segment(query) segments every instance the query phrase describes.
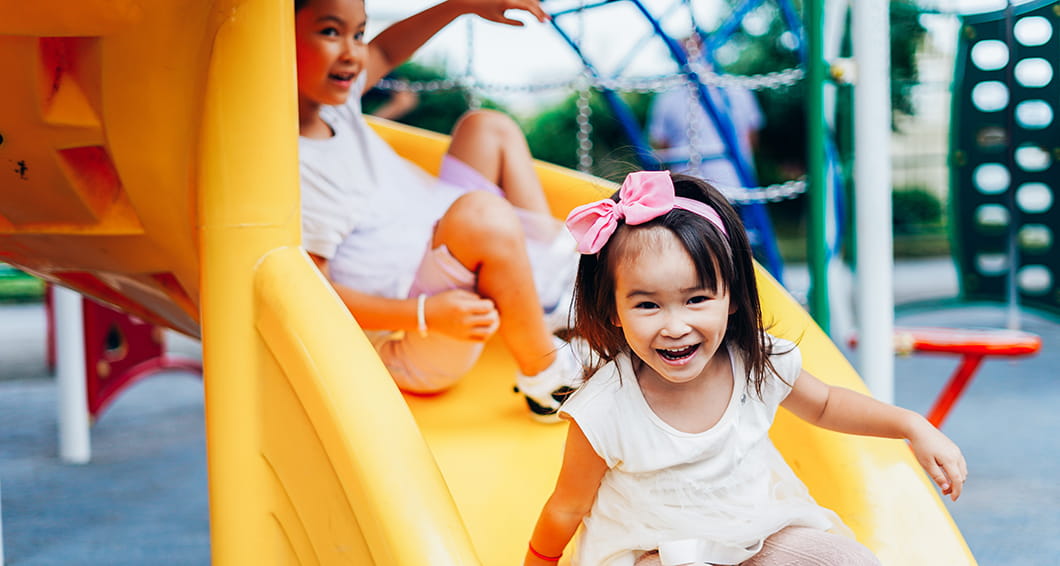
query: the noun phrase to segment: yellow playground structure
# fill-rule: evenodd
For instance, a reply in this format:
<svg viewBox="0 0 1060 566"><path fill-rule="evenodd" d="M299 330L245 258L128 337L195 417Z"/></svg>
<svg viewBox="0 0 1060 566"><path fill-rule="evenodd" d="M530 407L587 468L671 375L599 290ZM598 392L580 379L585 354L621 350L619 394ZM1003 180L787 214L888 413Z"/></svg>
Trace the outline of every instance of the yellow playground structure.
<svg viewBox="0 0 1060 566"><path fill-rule="evenodd" d="M471 377L454 390L436 398L403 397L354 321L300 247L292 8L274 0L55 0L35 2L1 0L0 13L0 260L125 309L140 317L203 339L212 555L216 564L496 565L517 563L558 469L565 430L532 423L509 381L515 367L500 344L492 344ZM859 538L892 566L974 564L974 559L932 485L902 442L843 436L809 427L782 411L773 430L776 443L819 501L839 513ZM801 338L808 370L830 382L864 390L856 373L799 306L763 272L763 302L780 335ZM558 215L613 188L598 180L542 164L539 169ZM380 123L379 129L403 154L431 169L440 160L445 138Z"/></svg>

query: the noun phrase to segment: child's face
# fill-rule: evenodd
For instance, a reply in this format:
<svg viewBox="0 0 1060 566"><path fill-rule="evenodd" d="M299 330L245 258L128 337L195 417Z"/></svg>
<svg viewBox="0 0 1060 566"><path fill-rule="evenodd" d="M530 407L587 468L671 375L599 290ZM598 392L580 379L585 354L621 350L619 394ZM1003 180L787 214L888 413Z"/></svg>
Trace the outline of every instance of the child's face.
<svg viewBox="0 0 1060 566"><path fill-rule="evenodd" d="M729 291L723 287L717 293L701 287L694 262L675 235L666 228L656 227L638 230L625 244L626 255L614 267L617 321L632 352L653 371L638 371L638 378L657 377L672 384L690 383L704 374L719 348L725 335L729 316L736 308L730 305Z"/></svg>
<svg viewBox="0 0 1060 566"><path fill-rule="evenodd" d="M316 104L333 105L345 103L355 78L363 69L368 52L364 40L366 16L363 0L310 0L304 7L296 12L295 20L297 76L299 97Z"/></svg>

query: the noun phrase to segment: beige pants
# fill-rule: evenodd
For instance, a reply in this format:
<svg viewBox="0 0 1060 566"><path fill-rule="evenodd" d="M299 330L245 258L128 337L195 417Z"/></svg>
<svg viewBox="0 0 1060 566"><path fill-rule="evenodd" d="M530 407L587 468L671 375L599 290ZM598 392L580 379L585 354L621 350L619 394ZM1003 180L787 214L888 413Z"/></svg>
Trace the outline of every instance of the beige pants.
<svg viewBox="0 0 1060 566"><path fill-rule="evenodd" d="M787 527L767 538L760 552L739 566L880 566L880 562L869 549L851 538L805 527ZM635 566L662 566L656 550L642 556L636 561Z"/></svg>

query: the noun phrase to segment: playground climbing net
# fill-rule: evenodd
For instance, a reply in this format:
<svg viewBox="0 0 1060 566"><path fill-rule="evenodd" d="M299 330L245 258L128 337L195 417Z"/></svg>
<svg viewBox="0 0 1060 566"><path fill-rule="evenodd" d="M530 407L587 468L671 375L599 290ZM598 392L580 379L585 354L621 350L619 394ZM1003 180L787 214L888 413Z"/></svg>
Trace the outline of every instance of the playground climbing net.
<svg viewBox="0 0 1060 566"><path fill-rule="evenodd" d="M657 93L677 88L688 89L692 101L698 87L739 88L755 91L773 90L791 87L804 79L806 73L802 67L793 67L761 74L743 75L716 72L705 64L705 59L692 52L677 72L644 77L606 77L592 67L580 49L585 28L585 14L589 6L583 1L577 9L577 33L568 41L581 58L586 68L573 76L562 80L527 84L508 84L484 81L473 74L473 55L475 51L475 35L469 19L467 29L467 59L462 76L442 80L416 81L394 78L385 78L376 86L382 90L422 93L461 90L467 93L469 108L480 108L483 94L535 94L551 91L577 92L576 109L578 169L587 173L592 165L592 130L590 102L593 90L601 92L646 94ZM804 177L762 187L725 187L726 194L734 204L773 202L795 198L806 192L807 184ZM695 30L702 33L692 14L691 2L683 0ZM690 161L693 166L702 158L694 150L690 152ZM696 141L698 133L690 130L688 139ZM663 34L662 28L654 22L655 34ZM644 17L653 18L645 9ZM565 33L556 25L560 34Z"/></svg>

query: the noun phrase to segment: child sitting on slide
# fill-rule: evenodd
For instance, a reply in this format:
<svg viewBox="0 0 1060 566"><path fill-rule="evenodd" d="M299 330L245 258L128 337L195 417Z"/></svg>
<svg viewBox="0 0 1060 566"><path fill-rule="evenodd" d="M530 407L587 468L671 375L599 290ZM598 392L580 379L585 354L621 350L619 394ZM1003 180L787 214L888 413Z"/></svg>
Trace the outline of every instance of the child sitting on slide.
<svg viewBox="0 0 1060 566"><path fill-rule="evenodd" d="M566 323L577 256L569 236L551 216L523 134L512 120L497 111L473 111L457 123L437 180L398 156L368 125L361 113L360 96L452 20L467 13L518 27L523 23L504 16L507 9L525 10L541 22L548 18L536 0L448 0L392 25L369 42L365 41L366 14L364 0L295 0L295 12L303 245L371 340L401 390L419 393L436 393L454 385L478 359L485 341L498 331L519 366L516 382L535 418L555 422L559 402L582 377L581 365L571 348L552 334Z"/></svg>
<svg viewBox="0 0 1060 566"><path fill-rule="evenodd" d="M769 335L764 326L748 237L735 211L716 188L697 178L653 171L631 173L615 196L574 209L567 222L583 254L575 286L575 331L605 363L562 405L561 416L570 421L565 452L556 486L540 515L524 559L525 566L543 566L557 562L579 526L582 532L573 564L588 566L680 566L705 565L778 566L879 566L876 556L853 539L836 514L818 505L772 443L768 434L779 405L809 423L831 430L853 434L906 439L919 462L945 494L958 499L968 472L961 449L920 415L847 389L828 385L802 369L802 356L797 344Z"/></svg>

